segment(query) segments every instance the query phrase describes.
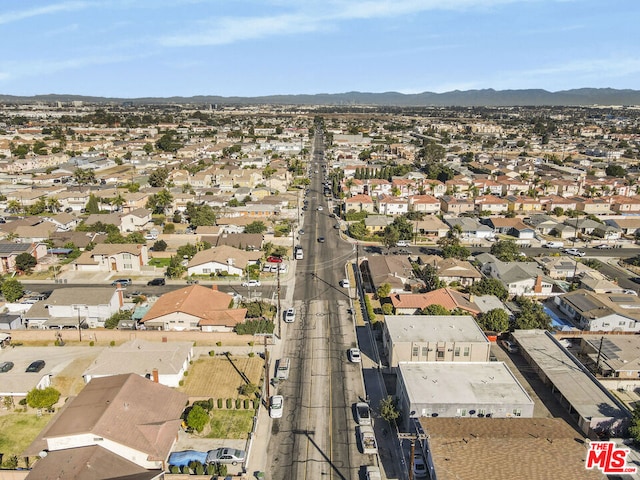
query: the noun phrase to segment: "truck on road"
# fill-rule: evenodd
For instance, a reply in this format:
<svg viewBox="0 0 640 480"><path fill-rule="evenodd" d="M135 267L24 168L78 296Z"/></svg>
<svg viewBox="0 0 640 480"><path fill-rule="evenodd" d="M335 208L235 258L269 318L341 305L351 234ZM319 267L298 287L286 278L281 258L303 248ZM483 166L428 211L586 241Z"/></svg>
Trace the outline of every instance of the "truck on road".
<svg viewBox="0 0 640 480"><path fill-rule="evenodd" d="M378 450L374 432L372 427L368 425L358 425L362 453L367 454L377 454Z"/></svg>

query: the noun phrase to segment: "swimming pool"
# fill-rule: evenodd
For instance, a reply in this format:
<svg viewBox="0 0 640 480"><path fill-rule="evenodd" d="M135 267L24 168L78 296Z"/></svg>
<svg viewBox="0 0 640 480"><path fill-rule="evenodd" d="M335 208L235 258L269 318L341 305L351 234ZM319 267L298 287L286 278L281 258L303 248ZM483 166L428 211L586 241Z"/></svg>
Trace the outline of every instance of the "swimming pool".
<svg viewBox="0 0 640 480"><path fill-rule="evenodd" d="M572 324L567 320L560 318L554 311L550 309L545 305L543 305L544 312L548 314L551 318L553 327L560 328L566 327L575 328L573 324Z"/></svg>

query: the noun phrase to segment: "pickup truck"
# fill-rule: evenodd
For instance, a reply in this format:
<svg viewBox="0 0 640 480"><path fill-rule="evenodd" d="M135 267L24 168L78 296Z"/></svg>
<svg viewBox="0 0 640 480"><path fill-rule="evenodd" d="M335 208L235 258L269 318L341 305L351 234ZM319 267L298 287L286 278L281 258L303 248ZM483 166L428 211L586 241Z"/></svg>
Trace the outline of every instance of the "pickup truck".
<svg viewBox="0 0 640 480"><path fill-rule="evenodd" d="M363 454L377 454L378 450L374 432L372 427L367 425L361 425L358 427L360 435L360 440Z"/></svg>

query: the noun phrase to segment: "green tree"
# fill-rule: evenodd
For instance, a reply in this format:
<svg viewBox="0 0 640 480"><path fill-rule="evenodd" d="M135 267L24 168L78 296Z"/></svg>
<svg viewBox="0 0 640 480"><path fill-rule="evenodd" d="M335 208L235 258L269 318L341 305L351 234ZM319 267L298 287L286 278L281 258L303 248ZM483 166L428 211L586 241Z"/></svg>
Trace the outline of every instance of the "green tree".
<svg viewBox="0 0 640 480"><path fill-rule="evenodd" d="M171 205L173 201L173 197L171 193L166 188L153 195L149 198L147 202L146 207L156 214L164 214Z"/></svg>
<svg viewBox="0 0 640 480"><path fill-rule="evenodd" d="M85 207L85 211L90 214L96 214L100 212L99 204L97 198L94 194L90 194L89 199Z"/></svg>
<svg viewBox="0 0 640 480"><path fill-rule="evenodd" d="M189 219L189 224L195 227L200 226L212 226L216 225L216 215L214 210L208 205L196 205L190 202L187 205L185 213Z"/></svg>
<svg viewBox="0 0 640 480"><path fill-rule="evenodd" d="M631 437L636 445L640 444L640 404L636 403L632 412L631 424L628 430Z"/></svg>
<svg viewBox="0 0 640 480"><path fill-rule="evenodd" d="M261 221L255 221L245 226L244 234L245 233L256 234L260 234L265 232L267 229L266 225Z"/></svg>
<svg viewBox="0 0 640 480"><path fill-rule="evenodd" d="M483 279L475 283L468 288L469 293L476 295L493 295L497 297L501 300L506 300L508 296L508 292L500 280L493 278L483 278Z"/></svg>
<svg viewBox="0 0 640 480"><path fill-rule="evenodd" d="M133 311L129 310L124 310L115 313L110 317L105 320L105 328L110 329L116 329L120 321L125 320L131 320Z"/></svg>
<svg viewBox="0 0 640 480"><path fill-rule="evenodd" d="M557 217L563 216L564 214L564 209L561 207L555 207L552 211L553 214Z"/></svg>
<svg viewBox="0 0 640 480"><path fill-rule="evenodd" d="M441 305L437 304L432 304L422 309L422 314L425 315L451 315L451 313L448 309Z"/></svg>
<svg viewBox="0 0 640 480"><path fill-rule="evenodd" d="M151 187L164 187L169 175L169 171L165 168L158 168L152 172L148 179L148 182Z"/></svg>
<svg viewBox="0 0 640 480"><path fill-rule="evenodd" d="M390 226L385 227L383 238L383 243L387 248L388 250L396 245L400 238L400 234L397 228L392 225L388 225Z"/></svg>
<svg viewBox="0 0 640 480"><path fill-rule="evenodd" d="M348 228L349 234L352 238L360 239L364 239L368 234L368 230L365 225L364 221L357 221L359 222L351 223Z"/></svg>
<svg viewBox="0 0 640 480"><path fill-rule="evenodd" d="M446 282L439 279L436 268L428 263L422 270L419 274L425 284L427 291L432 291L441 288L446 287Z"/></svg>
<svg viewBox="0 0 640 480"><path fill-rule="evenodd" d="M399 239L404 240L411 240L413 237L413 224L404 216L397 216L394 220L391 225L397 229L399 235Z"/></svg>
<svg viewBox="0 0 640 480"><path fill-rule="evenodd" d="M185 270L186 270L184 266L182 266L182 257L177 255L173 255L175 256L171 256L169 264L166 270L166 275L170 278L177 278L181 277Z"/></svg>
<svg viewBox="0 0 640 480"><path fill-rule="evenodd" d="M33 269L37 264L36 258L32 255L26 252L24 252L16 256L15 261L16 268L23 272L27 274L31 274Z"/></svg>
<svg viewBox="0 0 640 480"><path fill-rule="evenodd" d="M182 144L177 138L177 132L172 130L163 134L160 139L156 142L155 146L160 150L166 152L177 152L178 149L182 148Z"/></svg>
<svg viewBox="0 0 640 480"><path fill-rule="evenodd" d="M503 240L495 243L491 246L490 253L496 257L500 260L505 262L509 262L517 260L519 256L520 251L518 245L512 240Z"/></svg>
<svg viewBox="0 0 640 480"><path fill-rule="evenodd" d="M618 178L622 178L626 176L627 172L625 168L620 165L615 164L611 164L606 167L605 172L607 176L617 177Z"/></svg>
<svg viewBox="0 0 640 480"><path fill-rule="evenodd" d="M544 310L543 305L524 296L516 296L513 301L520 307L520 312L516 314L514 325L516 329L542 329L551 330L551 318Z"/></svg>
<svg viewBox="0 0 640 480"><path fill-rule="evenodd" d="M381 400L379 404L379 409L381 418L382 418L391 424L394 424L399 417L400 413L392 396L389 395Z"/></svg>
<svg viewBox="0 0 640 480"><path fill-rule="evenodd" d="M509 326L509 317L506 311L500 308L496 308L484 313L480 314L478 318L478 323L484 331L504 332L508 330Z"/></svg>
<svg viewBox="0 0 640 480"><path fill-rule="evenodd" d="M42 409L50 409L55 404L56 404L60 397L60 392L51 386L43 389L35 388L28 392L26 398L27 403L31 408Z"/></svg>
<svg viewBox="0 0 640 480"><path fill-rule="evenodd" d="M379 286L376 293L379 298L385 298L389 297L391 290L391 285L388 283L383 283L383 284Z"/></svg>
<svg viewBox="0 0 640 480"><path fill-rule="evenodd" d="M205 409L199 405L194 405L190 410L187 416L186 422L189 427L192 428L198 432L202 432L205 427L209 421L209 416Z"/></svg>
<svg viewBox="0 0 640 480"><path fill-rule="evenodd" d="M2 294L7 302L11 303L21 298L24 294L24 289L22 283L15 279L8 279L3 282L1 288Z"/></svg>
<svg viewBox="0 0 640 480"><path fill-rule="evenodd" d="M458 243L452 244L442 247L442 256L445 258L455 258L461 260L465 260L469 257L470 253L469 249L463 246Z"/></svg>
<svg viewBox="0 0 640 480"><path fill-rule="evenodd" d="M162 252L162 251L166 251L167 247L167 243L163 240L159 240L155 242L152 247L153 251Z"/></svg>

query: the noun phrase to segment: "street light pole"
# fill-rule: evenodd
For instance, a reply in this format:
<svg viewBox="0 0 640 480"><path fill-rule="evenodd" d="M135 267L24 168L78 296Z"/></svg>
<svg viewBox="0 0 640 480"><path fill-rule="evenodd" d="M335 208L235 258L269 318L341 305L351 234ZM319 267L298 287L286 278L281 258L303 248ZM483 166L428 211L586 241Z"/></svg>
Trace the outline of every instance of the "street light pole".
<svg viewBox="0 0 640 480"><path fill-rule="evenodd" d="M80 312L82 307L87 308L87 306L85 305L75 304L71 307L77 310L78 318L78 325L79 339L80 343L82 341L81 324L82 324L81 320L81 316Z"/></svg>

